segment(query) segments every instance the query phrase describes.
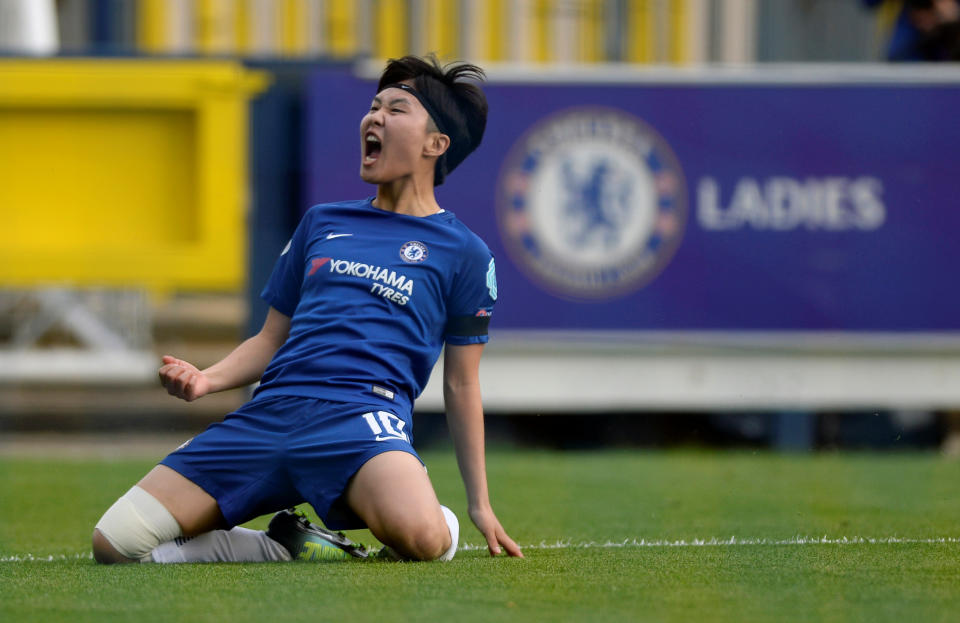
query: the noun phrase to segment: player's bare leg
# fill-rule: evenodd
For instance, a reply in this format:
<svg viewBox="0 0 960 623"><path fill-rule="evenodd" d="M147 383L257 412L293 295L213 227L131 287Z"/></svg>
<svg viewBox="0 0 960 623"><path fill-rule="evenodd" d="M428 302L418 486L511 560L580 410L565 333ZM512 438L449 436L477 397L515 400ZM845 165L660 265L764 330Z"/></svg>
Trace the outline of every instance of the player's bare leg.
<svg viewBox="0 0 960 623"><path fill-rule="evenodd" d="M156 465L137 485L155 497L170 511L181 527L185 536L194 536L210 530L226 527L226 523L221 513L216 500L199 486L176 471L164 465Z"/></svg>
<svg viewBox="0 0 960 623"><path fill-rule="evenodd" d="M137 548L136 558L119 551L99 528L94 530L92 542L95 559L101 563L157 562L162 563L207 562L252 562L289 561L292 556L286 545L262 531L238 527L225 531L226 524L216 500L197 485L171 468L161 465L150 472L124 498L133 494L134 508L125 507L122 512L115 512L113 506L104 517L113 532L113 536L127 552ZM365 549L338 535L327 536L322 534L309 536L316 559L332 560L366 556ZM275 518L270 528L280 531L283 526L290 532L292 513L279 513L278 518L289 520L280 522ZM121 499L118 504L129 504Z"/></svg>
<svg viewBox="0 0 960 623"><path fill-rule="evenodd" d="M170 468L159 464L136 485L151 496L164 507L180 526L181 535L192 536L226 526L216 500L196 484ZM107 564L140 561L126 556L115 548L99 529L95 529L92 538L93 552L95 559L99 562Z"/></svg>
<svg viewBox="0 0 960 623"><path fill-rule="evenodd" d="M375 537L403 557L416 560L432 560L441 557L451 546L451 533L432 485L422 464L410 453L399 451L389 451L376 456L363 465L348 485L345 498L352 509L366 524Z"/></svg>

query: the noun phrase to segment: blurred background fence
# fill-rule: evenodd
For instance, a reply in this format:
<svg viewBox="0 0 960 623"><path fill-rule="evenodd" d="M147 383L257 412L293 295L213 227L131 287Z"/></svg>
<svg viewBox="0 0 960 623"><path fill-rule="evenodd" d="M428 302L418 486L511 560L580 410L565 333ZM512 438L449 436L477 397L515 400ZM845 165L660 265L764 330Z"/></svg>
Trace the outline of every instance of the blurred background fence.
<svg viewBox="0 0 960 623"><path fill-rule="evenodd" d="M68 53L262 56L292 58L353 58L360 55L381 58L432 51L442 56L489 62L611 62L676 64L797 60L870 60L878 57L878 52L901 7L899 1L886 2L872 14L857 0L258 0L62 0L57 3L61 50Z"/></svg>
<svg viewBox="0 0 960 623"><path fill-rule="evenodd" d="M240 404L242 389L188 405L166 398L153 381L158 355L169 352L207 366L260 326L266 311L257 294L303 211L312 204L372 194L357 178L357 124L370 100L382 59L415 52L478 62L489 69L490 125L481 149L440 189L439 200L484 237L497 257L501 297L483 370L486 409L501 414L697 413L719 429L788 446L809 447L860 413L883 419L899 434L913 425L948 441L960 391L960 296L951 283L960 258L952 241L957 215L960 69L950 64L880 65L903 28L913 28L915 58L949 60L956 15L920 33L923 2L837 0L0 0L0 193L0 429L194 427ZM442 411L441 394L432 382L417 407L427 413Z"/></svg>

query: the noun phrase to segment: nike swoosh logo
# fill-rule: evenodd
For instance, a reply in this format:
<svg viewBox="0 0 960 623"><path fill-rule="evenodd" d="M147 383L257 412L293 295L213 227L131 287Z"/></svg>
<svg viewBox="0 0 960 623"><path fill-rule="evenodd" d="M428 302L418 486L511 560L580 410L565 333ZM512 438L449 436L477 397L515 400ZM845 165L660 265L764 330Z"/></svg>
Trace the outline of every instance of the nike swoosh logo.
<svg viewBox="0 0 960 623"><path fill-rule="evenodd" d="M388 441L393 440L404 441L408 441L407 436L382 436L378 435L375 437L375 441Z"/></svg>
<svg viewBox="0 0 960 623"><path fill-rule="evenodd" d="M326 238L327 240L342 237L351 236L354 234L348 233L336 233L338 234L330 233L332 234L328 234Z"/></svg>

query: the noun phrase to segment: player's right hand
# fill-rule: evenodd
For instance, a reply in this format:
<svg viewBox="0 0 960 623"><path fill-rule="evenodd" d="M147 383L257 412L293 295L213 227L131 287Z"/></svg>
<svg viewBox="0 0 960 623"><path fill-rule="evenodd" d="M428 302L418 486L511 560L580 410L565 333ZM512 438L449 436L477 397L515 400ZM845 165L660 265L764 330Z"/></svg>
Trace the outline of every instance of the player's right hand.
<svg viewBox="0 0 960 623"><path fill-rule="evenodd" d="M160 384L167 390L169 394L189 402L201 397L210 392L210 382L206 375L193 365L177 358L167 355L162 358L163 364L159 371Z"/></svg>

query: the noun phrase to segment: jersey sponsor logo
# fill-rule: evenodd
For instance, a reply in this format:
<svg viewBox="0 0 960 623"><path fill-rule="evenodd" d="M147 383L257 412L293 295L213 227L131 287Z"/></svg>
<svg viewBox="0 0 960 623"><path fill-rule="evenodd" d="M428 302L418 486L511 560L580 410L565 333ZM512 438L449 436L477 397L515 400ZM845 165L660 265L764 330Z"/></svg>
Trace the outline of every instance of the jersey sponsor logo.
<svg viewBox="0 0 960 623"><path fill-rule="evenodd" d="M492 316L492 310L488 308L484 308L479 310L475 313L475 317L488 317Z"/></svg>
<svg viewBox="0 0 960 623"><path fill-rule="evenodd" d="M328 240L343 237L353 236L353 234L351 233L331 233L326 236L327 241Z"/></svg>
<svg viewBox="0 0 960 623"><path fill-rule="evenodd" d="M586 107L561 112L538 123L513 146L498 182L497 221L511 257L534 282L550 292L566 298L600 300L614 298L642 288L666 267L679 245L688 215L685 177L669 145L650 125L620 110Z"/></svg>
<svg viewBox="0 0 960 623"><path fill-rule="evenodd" d="M422 242L416 241L409 241L401 246L399 253L401 258L408 263L419 263L425 261L428 255L427 247Z"/></svg>
<svg viewBox="0 0 960 623"><path fill-rule="evenodd" d="M403 274L391 269L357 261L327 258L317 258L312 260L312 267L307 276L312 276L320 266L328 264L332 273L366 279L372 281L370 292L399 305L407 305L413 294L415 281Z"/></svg>
<svg viewBox="0 0 960 623"><path fill-rule="evenodd" d="M328 262L332 258L326 257L322 258L315 258L311 260L311 268L308 273L308 277L316 273L318 269Z"/></svg>

